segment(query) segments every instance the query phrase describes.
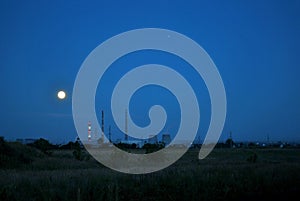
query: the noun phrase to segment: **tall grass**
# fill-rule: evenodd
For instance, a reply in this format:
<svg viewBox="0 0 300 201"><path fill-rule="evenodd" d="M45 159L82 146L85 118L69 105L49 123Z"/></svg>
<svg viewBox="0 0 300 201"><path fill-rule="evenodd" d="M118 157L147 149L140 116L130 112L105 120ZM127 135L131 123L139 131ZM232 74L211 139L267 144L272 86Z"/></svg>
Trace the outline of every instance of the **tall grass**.
<svg viewBox="0 0 300 201"><path fill-rule="evenodd" d="M145 175L130 175L119 173L102 166L92 159L84 161L75 160L69 151L54 151L51 157L38 157L31 163L12 169L0 169L0 200L18 200L22 201L35 200L47 201L58 200L82 201L87 200L135 201L190 200L277 200L282 199L287 200L292 196L297 196L300 189L300 150L279 150L216 149L205 159L201 161L197 159L198 150L190 150L181 159L171 166L161 171ZM246 159L255 153L258 159L253 163Z"/></svg>

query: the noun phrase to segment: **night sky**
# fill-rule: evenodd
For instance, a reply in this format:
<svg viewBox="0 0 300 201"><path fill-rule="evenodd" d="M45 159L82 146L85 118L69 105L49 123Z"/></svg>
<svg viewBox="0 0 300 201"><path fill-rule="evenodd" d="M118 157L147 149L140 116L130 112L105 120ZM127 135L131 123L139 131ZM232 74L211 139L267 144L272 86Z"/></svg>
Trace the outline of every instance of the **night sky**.
<svg viewBox="0 0 300 201"><path fill-rule="evenodd" d="M81 65L90 52L100 44L109 38L120 33L134 29L151 27L169 29L184 34L202 46L214 61L222 77L227 95L227 118L220 141L227 139L231 130L235 141L264 141L269 136L271 141L300 141L300 62L299 58L300 48L300 1L144 1L97 1L88 3L84 1L0 1L0 78L1 96L0 135L12 140L18 138L45 138L56 143L62 143L74 140L77 135L72 116L72 91L76 77ZM110 96L115 83L127 71L137 66L154 62L169 66L183 74L194 88L199 99L201 114L199 135L202 140L209 125L210 113L210 102L207 90L201 78L196 76L186 63L173 55L157 51L142 51L128 54L114 63L98 86L96 97L96 109L99 121L101 120L101 110L105 110L105 131L111 125L114 140L123 136L112 120L110 108ZM162 104L166 109L169 119L163 131L173 134L178 127L180 109L176 100L168 91L156 86L150 86L138 91L133 98L129 109L132 116L138 125L145 126L149 123L147 113L150 106L154 104ZM64 100L59 100L56 95L61 89L66 91L68 97Z"/></svg>

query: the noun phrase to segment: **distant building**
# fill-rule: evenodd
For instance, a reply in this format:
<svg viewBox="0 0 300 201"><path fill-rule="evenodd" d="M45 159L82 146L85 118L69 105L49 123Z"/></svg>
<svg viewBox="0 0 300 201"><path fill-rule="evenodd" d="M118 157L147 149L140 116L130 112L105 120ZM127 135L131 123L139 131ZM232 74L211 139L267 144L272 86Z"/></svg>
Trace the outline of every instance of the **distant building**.
<svg viewBox="0 0 300 201"><path fill-rule="evenodd" d="M157 136L158 135L149 135L148 143L153 144L157 144L158 143Z"/></svg>
<svg viewBox="0 0 300 201"><path fill-rule="evenodd" d="M38 140L38 139L29 138L23 139L20 138L16 139L16 141L21 143L24 144L31 144Z"/></svg>
<svg viewBox="0 0 300 201"><path fill-rule="evenodd" d="M139 140L125 140L123 141L124 140L120 141L120 143L125 144L131 145L135 144L136 146L136 148L142 148L144 144L143 141Z"/></svg>
<svg viewBox="0 0 300 201"><path fill-rule="evenodd" d="M163 142L166 146L167 145L171 143L171 138L169 134L163 134L162 137L162 144Z"/></svg>

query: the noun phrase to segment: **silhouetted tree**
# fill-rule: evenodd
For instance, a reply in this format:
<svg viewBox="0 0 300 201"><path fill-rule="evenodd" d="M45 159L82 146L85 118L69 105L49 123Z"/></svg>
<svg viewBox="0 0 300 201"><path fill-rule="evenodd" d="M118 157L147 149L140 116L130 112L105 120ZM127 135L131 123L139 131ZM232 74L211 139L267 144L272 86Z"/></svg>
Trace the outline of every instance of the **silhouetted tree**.
<svg viewBox="0 0 300 201"><path fill-rule="evenodd" d="M83 160L84 156L83 158L83 155L80 145L78 141L77 140L74 144L74 148L73 155L77 160Z"/></svg>
<svg viewBox="0 0 300 201"><path fill-rule="evenodd" d="M4 137L0 137L0 168L11 167L16 167L22 164L27 164L31 162L32 161L31 159L25 151L27 150L22 147L26 145L17 146L15 146L19 144L13 143L9 143L4 140Z"/></svg>
<svg viewBox="0 0 300 201"><path fill-rule="evenodd" d="M57 148L59 148L55 145L52 145L48 140L41 138L37 140L33 143L29 144L28 145L36 148L40 150L44 153L48 155L51 155L51 151L50 150Z"/></svg>
<svg viewBox="0 0 300 201"><path fill-rule="evenodd" d="M80 148L80 145L78 141L74 142L71 141L66 144L60 146L60 149L69 149L70 150L75 149L79 146Z"/></svg>
<svg viewBox="0 0 300 201"><path fill-rule="evenodd" d="M137 148L137 144L133 143L132 145L131 143L131 149L136 149Z"/></svg>
<svg viewBox="0 0 300 201"><path fill-rule="evenodd" d="M164 144L160 143L155 144L149 143L145 143L147 144L144 144L142 148L146 150L146 153L150 153L155 152L163 148L164 148Z"/></svg>
<svg viewBox="0 0 300 201"><path fill-rule="evenodd" d="M230 138L228 138L225 143L226 145L226 147L232 148L234 145L234 141Z"/></svg>
<svg viewBox="0 0 300 201"><path fill-rule="evenodd" d="M0 136L0 154L3 155L12 156L13 154L13 150L8 145L4 139L4 137L2 136Z"/></svg>

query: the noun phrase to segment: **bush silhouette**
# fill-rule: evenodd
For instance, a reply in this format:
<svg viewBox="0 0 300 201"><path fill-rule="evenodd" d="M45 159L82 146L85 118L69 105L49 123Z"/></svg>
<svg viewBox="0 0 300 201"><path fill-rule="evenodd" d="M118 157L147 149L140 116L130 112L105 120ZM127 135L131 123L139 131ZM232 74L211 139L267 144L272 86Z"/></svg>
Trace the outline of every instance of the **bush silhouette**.
<svg viewBox="0 0 300 201"><path fill-rule="evenodd" d="M83 156L81 148L79 143L76 141L73 145L73 150L74 148L73 155L77 160L83 160L84 157Z"/></svg>
<svg viewBox="0 0 300 201"><path fill-rule="evenodd" d="M33 158L39 154L35 152L35 151L25 145L15 142L5 142L4 137L0 137L0 167L3 168L14 168L22 165L23 164L28 164L32 162Z"/></svg>
<svg viewBox="0 0 300 201"><path fill-rule="evenodd" d="M28 144L28 145L36 148L40 150L44 153L48 155L50 155L53 153L49 150L52 150L58 148L56 145L52 145L49 141L42 138L39 138L41 139L35 141L34 143Z"/></svg>

